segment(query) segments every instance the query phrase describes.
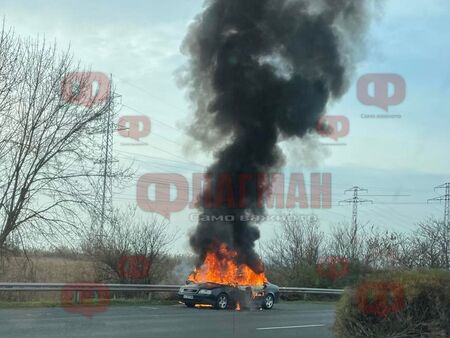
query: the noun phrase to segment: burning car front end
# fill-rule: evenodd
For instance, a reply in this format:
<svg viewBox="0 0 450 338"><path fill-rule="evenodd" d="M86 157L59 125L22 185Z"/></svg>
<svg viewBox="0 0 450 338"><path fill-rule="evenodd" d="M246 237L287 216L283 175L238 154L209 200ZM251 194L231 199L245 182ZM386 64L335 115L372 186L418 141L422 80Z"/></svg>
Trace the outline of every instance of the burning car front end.
<svg viewBox="0 0 450 338"><path fill-rule="evenodd" d="M189 284L180 288L178 294L179 301L189 307L204 306L214 307L218 309L235 308L245 307L248 308L264 308L271 309L274 303L278 301L279 297L279 290L277 286L269 283L259 287L222 285L213 283L203 283L201 284Z"/></svg>
<svg viewBox="0 0 450 338"><path fill-rule="evenodd" d="M200 284L189 284L184 286L180 288L178 293L179 301L183 303L189 307L193 307L197 305L208 305L214 307L220 308L218 305L218 301L219 295L223 294L227 294L227 301L226 308L232 306L233 301L236 297L236 290L234 287L212 283L204 283Z"/></svg>
<svg viewBox="0 0 450 338"><path fill-rule="evenodd" d="M197 285L196 283L191 285L186 285L180 288L178 294L179 301L187 305L185 306L192 307L197 304L208 305L214 306L216 301L217 294L216 289L212 287L212 285L207 286L203 284Z"/></svg>

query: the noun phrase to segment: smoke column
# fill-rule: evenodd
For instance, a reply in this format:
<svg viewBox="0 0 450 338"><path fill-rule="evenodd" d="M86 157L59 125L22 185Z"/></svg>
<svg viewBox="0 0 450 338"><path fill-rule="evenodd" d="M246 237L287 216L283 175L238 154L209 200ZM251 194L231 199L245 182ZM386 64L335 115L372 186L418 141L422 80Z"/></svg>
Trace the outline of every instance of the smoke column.
<svg viewBox="0 0 450 338"><path fill-rule="evenodd" d="M199 222L190 239L190 244L198 255L200 264L208 250L217 250L219 244L224 243L238 252L238 263L246 263L256 272L261 272L262 266L253 246L260 234L255 224L241 219L241 216L261 215L266 212L257 205L258 189L269 190L269 182L253 184L245 194L245 207L230 206L225 199L217 205L218 196L213 191L219 185L223 185L219 178L222 172L232 176L233 194L238 197L238 178L243 174L268 173L278 169L284 164L284 157L277 143L282 140L296 137L301 138L307 133L315 130L328 105L342 96L348 89L349 81L367 26L370 1L349 0L207 0L203 11L194 21L183 44L182 51L190 58L183 80L195 109L194 120L189 129L191 135L205 147L215 151L215 161L208 171L212 178L209 188L200 197L203 220ZM211 220L211 216L234 215L234 221ZM213 207L204 207L205 194L211 200Z"/></svg>

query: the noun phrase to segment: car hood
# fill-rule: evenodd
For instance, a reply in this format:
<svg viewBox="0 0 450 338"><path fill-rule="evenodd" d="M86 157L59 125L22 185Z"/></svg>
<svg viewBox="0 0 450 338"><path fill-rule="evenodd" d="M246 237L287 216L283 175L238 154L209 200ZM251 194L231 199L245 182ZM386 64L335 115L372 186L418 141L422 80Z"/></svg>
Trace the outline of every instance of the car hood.
<svg viewBox="0 0 450 338"><path fill-rule="evenodd" d="M213 283L200 283L198 284L188 284L183 287L185 288L202 289L211 289L218 288L226 286L224 285Z"/></svg>
<svg viewBox="0 0 450 338"><path fill-rule="evenodd" d="M196 289L212 289L224 287L234 287L230 285L225 285L214 283L199 283L197 284L188 284L184 286L183 287L183 288ZM273 284L269 283L268 283L264 286L250 286L253 290L261 290L268 287L271 288L277 288L277 286ZM244 290L249 287L249 286L238 286L235 288L238 288Z"/></svg>

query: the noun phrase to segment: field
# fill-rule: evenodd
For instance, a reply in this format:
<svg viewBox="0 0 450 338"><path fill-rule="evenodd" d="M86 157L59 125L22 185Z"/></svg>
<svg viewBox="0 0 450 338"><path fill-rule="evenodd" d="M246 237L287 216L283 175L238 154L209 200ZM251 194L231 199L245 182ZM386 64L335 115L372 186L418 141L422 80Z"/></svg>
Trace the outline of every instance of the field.
<svg viewBox="0 0 450 338"><path fill-rule="evenodd" d="M0 263L0 282L27 282L31 283L36 282L46 283L87 282L95 282L95 272L94 263L88 260L64 258L52 257L37 257L27 259L26 257L12 257L4 258ZM42 292L38 293L34 292L0 292L0 301L24 301L31 302L35 301L44 302L50 302L59 301L59 292Z"/></svg>

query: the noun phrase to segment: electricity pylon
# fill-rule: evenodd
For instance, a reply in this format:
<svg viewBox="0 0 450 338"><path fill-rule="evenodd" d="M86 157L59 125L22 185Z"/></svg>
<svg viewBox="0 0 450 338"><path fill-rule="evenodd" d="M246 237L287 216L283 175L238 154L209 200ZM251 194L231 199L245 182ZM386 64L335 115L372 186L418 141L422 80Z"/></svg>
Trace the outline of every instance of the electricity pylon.
<svg viewBox="0 0 450 338"><path fill-rule="evenodd" d="M340 201L339 204L345 203L348 204L352 204L353 206L352 219L352 224L355 229L357 229L358 223L358 204L369 203L373 203L373 200L361 199L358 195L359 192L368 192L368 190L367 189L363 189L357 186L354 187L346 190L345 193L353 191L353 198L348 199Z"/></svg>
<svg viewBox="0 0 450 338"><path fill-rule="evenodd" d="M352 219L352 229L353 231L351 241L352 246L352 250L356 249L355 246L356 246L358 230L358 204L369 203L373 203L373 200L362 199L358 196L359 192L368 192L368 189L363 189L355 185L354 187L345 191L345 193L353 191L353 198L348 199L340 201L339 204L353 204ZM353 250L351 258L355 258L355 253Z"/></svg>
<svg viewBox="0 0 450 338"><path fill-rule="evenodd" d="M445 189L445 194L441 196L433 198L428 200L428 203L434 201L445 202L444 209L444 237L445 235L444 241L445 259L445 263L448 270L450 267L449 247L450 237L450 227L449 223L450 219L450 183L445 183L441 185L434 188L435 192L440 189Z"/></svg>
<svg viewBox="0 0 450 338"><path fill-rule="evenodd" d="M113 170L113 163L115 162L113 158L113 138L115 130L114 98L113 91L112 76L111 74L108 97L105 104L105 112L100 120L101 126L100 133L102 134L101 155L100 160L95 162L101 165L100 172L100 185L99 192L97 196L97 200L100 205L100 213L98 221L98 236L102 242L104 234L104 229L106 221L112 217L113 207L112 196L113 190L112 186Z"/></svg>

